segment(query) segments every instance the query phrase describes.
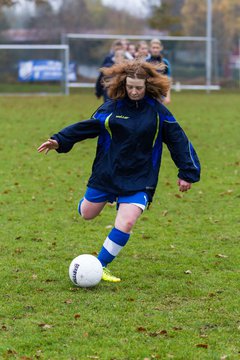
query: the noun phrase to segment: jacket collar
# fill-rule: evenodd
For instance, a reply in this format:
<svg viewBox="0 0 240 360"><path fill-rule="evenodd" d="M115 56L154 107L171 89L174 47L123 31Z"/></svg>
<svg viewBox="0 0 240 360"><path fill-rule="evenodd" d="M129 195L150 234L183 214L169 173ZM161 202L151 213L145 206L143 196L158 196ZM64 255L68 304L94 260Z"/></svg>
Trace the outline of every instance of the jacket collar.
<svg viewBox="0 0 240 360"><path fill-rule="evenodd" d="M144 108L145 104L146 105L148 97L146 96L142 99L137 101L133 100L132 100L127 96L121 101L123 101L123 105L131 109L140 109Z"/></svg>

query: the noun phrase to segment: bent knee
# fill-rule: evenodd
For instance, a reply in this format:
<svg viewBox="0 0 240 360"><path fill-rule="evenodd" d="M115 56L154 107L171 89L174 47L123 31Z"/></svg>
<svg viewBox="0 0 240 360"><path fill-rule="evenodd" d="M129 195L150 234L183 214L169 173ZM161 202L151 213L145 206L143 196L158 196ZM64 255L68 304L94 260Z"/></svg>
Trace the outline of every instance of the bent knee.
<svg viewBox="0 0 240 360"><path fill-rule="evenodd" d="M80 215L81 215L81 217L85 220L90 220L95 218L96 216L96 215L91 213L87 211L82 211Z"/></svg>
<svg viewBox="0 0 240 360"><path fill-rule="evenodd" d="M92 206L88 206L90 205L85 203L87 202L83 200L86 200L84 199L85 198L81 199L78 205L78 211L81 216L84 220L90 220L96 217L99 213L98 209L94 209L96 208Z"/></svg>
<svg viewBox="0 0 240 360"><path fill-rule="evenodd" d="M135 219L127 218L125 219L118 219L115 223L115 227L119 228L118 229L127 233L130 233L136 221Z"/></svg>
<svg viewBox="0 0 240 360"><path fill-rule="evenodd" d="M84 220L90 220L96 217L96 214L90 209L86 208L83 206L79 205L78 210L79 213Z"/></svg>
<svg viewBox="0 0 240 360"><path fill-rule="evenodd" d="M136 219L127 219L125 222L126 229L127 227L129 230L130 231L132 229L136 222Z"/></svg>

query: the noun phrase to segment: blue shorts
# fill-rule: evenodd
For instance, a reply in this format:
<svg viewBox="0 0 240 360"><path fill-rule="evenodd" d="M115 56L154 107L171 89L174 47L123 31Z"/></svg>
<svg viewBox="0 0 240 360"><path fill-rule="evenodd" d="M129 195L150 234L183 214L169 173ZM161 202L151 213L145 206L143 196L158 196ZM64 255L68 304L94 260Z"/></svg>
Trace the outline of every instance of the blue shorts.
<svg viewBox="0 0 240 360"><path fill-rule="evenodd" d="M117 202L117 207L122 203L126 203L133 204L139 207L144 211L148 203L148 197L147 193L143 192L138 192L134 194L127 196L117 196L111 193L104 192L100 190L88 187L84 196L84 198L89 201L95 203L106 202L111 202L109 203Z"/></svg>

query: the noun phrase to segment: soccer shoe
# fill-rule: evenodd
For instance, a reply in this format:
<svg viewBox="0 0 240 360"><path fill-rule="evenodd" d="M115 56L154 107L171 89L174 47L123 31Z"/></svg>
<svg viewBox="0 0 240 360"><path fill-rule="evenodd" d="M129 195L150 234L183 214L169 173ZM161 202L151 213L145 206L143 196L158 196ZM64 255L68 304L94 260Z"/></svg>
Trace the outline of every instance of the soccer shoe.
<svg viewBox="0 0 240 360"><path fill-rule="evenodd" d="M120 278L113 276L109 270L105 267L103 267L103 269L102 280L110 282L120 282L121 280Z"/></svg>

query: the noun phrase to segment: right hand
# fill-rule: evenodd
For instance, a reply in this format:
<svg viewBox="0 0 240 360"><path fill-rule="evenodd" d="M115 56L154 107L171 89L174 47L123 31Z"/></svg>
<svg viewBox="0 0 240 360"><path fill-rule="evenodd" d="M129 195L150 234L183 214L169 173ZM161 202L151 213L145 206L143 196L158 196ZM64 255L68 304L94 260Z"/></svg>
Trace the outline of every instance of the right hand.
<svg viewBox="0 0 240 360"><path fill-rule="evenodd" d="M43 152L44 150L46 155L50 150L55 150L59 148L59 145L57 141L53 139L48 139L48 140L39 146L37 150L38 150L39 153Z"/></svg>

